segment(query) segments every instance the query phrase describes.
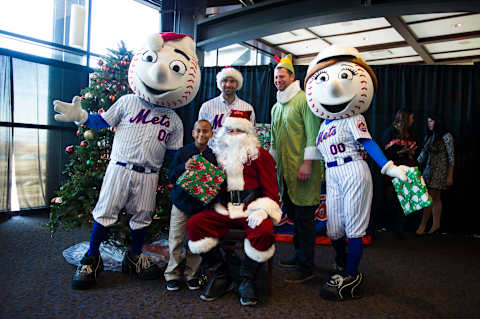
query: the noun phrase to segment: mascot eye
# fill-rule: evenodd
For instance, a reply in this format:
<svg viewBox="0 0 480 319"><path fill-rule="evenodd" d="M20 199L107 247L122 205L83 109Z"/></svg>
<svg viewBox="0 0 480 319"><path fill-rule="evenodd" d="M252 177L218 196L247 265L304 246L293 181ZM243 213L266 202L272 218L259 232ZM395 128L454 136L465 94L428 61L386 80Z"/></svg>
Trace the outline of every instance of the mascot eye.
<svg viewBox="0 0 480 319"><path fill-rule="evenodd" d="M169 66L171 70L172 70L182 75L184 75L186 71L186 66L182 61L178 60L175 60L171 62Z"/></svg>
<svg viewBox="0 0 480 319"><path fill-rule="evenodd" d="M352 71L344 69L343 71L342 69L338 75L339 79L344 80L352 80L354 73L353 75Z"/></svg>
<svg viewBox="0 0 480 319"><path fill-rule="evenodd" d="M147 52L143 53L142 60L146 62L148 62L155 63L157 59L157 54L155 52L151 51L145 51Z"/></svg>
<svg viewBox="0 0 480 319"><path fill-rule="evenodd" d="M321 71L317 73L316 73L314 77L314 81L315 80L318 82L325 82L329 80L329 75L325 71Z"/></svg>

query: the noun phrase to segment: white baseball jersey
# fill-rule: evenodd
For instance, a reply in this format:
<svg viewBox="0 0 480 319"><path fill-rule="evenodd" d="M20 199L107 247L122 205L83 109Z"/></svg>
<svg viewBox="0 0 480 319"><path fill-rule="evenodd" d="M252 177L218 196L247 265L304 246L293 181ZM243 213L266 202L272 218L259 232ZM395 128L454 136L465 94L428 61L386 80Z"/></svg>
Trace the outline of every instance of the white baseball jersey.
<svg viewBox="0 0 480 319"><path fill-rule="evenodd" d="M317 139L317 148L321 153L327 165L326 174L326 182L327 230L327 234L333 240L339 239L345 236L349 238L360 238L364 236L369 222L370 210L373 194L373 184L369 168L366 162L362 159L357 140L361 138L371 139L364 117L360 114L349 118L322 123ZM343 162L349 156L351 161ZM329 168L328 163L336 163Z"/></svg>
<svg viewBox="0 0 480 319"><path fill-rule="evenodd" d="M116 126L115 135L112 148L111 159L117 161L139 165L159 169L162 165L166 150L177 150L181 148L183 144L183 125L179 116L172 110L168 108L156 106L147 102L132 94L121 97L117 102L110 107L108 111L102 114L103 119L111 126Z"/></svg>
<svg viewBox="0 0 480 319"><path fill-rule="evenodd" d="M242 100L237 96L231 105L228 105L228 102L224 99L222 93L221 95L205 102L202 105L199 112L198 120L208 120L212 126L213 134L218 128L222 127L223 120L228 116L228 112L232 109L244 111L251 111L250 121L255 125L255 112L253 106L246 102ZM208 145L212 145L210 143L213 140L210 140Z"/></svg>
<svg viewBox="0 0 480 319"><path fill-rule="evenodd" d="M183 146L183 125L180 119L173 110L167 108L155 106L141 99L135 95L131 94L123 96L102 115L103 119L110 125L116 128L111 155L111 159L104 177L98 201L92 213L95 220L105 227L111 226L117 221L120 210L124 207L128 213L133 215L129 222L131 229L140 229L149 225L155 206L156 193L158 181L158 173L141 173L117 164L117 162L132 164L139 166L152 168L157 170L161 168L166 150L177 150Z"/></svg>

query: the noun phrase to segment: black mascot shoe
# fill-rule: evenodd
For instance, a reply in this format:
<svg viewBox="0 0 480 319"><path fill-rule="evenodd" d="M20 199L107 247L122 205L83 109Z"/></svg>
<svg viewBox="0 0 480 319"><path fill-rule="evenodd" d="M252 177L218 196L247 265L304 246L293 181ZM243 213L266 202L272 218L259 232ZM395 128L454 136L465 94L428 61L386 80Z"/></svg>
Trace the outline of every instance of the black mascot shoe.
<svg viewBox="0 0 480 319"><path fill-rule="evenodd" d="M233 290L234 286L232 281L228 277L225 273L214 273L212 277L205 288L204 292L200 296L201 299L205 301L213 301L229 292L229 291Z"/></svg>
<svg viewBox="0 0 480 319"><path fill-rule="evenodd" d="M363 294L365 275L361 273L359 273L355 276L336 274L331 277L328 282L324 284L320 290L320 294L324 299L337 301L341 301L351 299L361 298Z"/></svg>
<svg viewBox="0 0 480 319"><path fill-rule="evenodd" d="M88 251L81 260L72 280L72 288L74 289L81 290L88 289L95 285L98 274L103 270L103 262L99 253L97 256L88 256Z"/></svg>
<svg viewBox="0 0 480 319"><path fill-rule="evenodd" d="M151 280L160 278L162 272L160 268L155 264L153 262L149 256L143 253L136 255L131 255L127 252L124 257L122 264L122 272L135 277L142 280Z"/></svg>
<svg viewBox="0 0 480 319"><path fill-rule="evenodd" d="M257 304L258 303L258 299L256 295L255 287L255 283L253 280L247 279L243 279L238 288L238 292L240 296L240 301L241 305L246 306L252 306Z"/></svg>

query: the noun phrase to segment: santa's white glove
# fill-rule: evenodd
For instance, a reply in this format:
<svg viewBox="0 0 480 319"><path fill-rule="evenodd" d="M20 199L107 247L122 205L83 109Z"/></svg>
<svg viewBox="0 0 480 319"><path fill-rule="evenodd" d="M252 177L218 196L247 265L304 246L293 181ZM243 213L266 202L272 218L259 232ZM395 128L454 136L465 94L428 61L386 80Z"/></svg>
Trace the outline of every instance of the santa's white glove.
<svg viewBox="0 0 480 319"><path fill-rule="evenodd" d="M387 175L394 178L398 178L402 181L407 181L407 177L406 174L405 174L409 167L403 165L397 166L392 162L394 161L388 161L381 170L381 174Z"/></svg>
<svg viewBox="0 0 480 319"><path fill-rule="evenodd" d="M68 103L56 100L53 102L54 106L54 110L59 113L55 115L55 120L63 122L75 122L78 124L82 124L86 122L88 118L88 113L82 109L80 102L80 97L76 96L72 99L72 103Z"/></svg>
<svg viewBox="0 0 480 319"><path fill-rule="evenodd" d="M248 226L253 229L262 223L268 216L268 215L264 209L258 209L254 211L247 217Z"/></svg>

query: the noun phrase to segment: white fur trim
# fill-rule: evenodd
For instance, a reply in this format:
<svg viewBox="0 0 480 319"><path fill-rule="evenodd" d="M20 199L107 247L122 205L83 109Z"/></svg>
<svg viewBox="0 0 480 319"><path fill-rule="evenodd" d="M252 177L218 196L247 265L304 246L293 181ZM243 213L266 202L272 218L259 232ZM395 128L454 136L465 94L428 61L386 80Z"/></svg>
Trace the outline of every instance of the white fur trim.
<svg viewBox="0 0 480 319"><path fill-rule="evenodd" d="M292 83L283 91L278 90L277 93L277 100L281 103L286 103L291 100L291 99L297 95L297 93L301 91L300 83L298 79Z"/></svg>
<svg viewBox="0 0 480 319"><path fill-rule="evenodd" d="M306 147L304 150L304 160L322 160L323 158L319 150L315 147Z"/></svg>
<svg viewBox="0 0 480 319"><path fill-rule="evenodd" d="M228 129L232 129L234 128L239 129L245 132L250 132L252 129L253 125L249 120L242 118L236 117L232 117L228 116L230 117L225 118L223 124L221 125L225 127Z"/></svg>
<svg viewBox="0 0 480 319"><path fill-rule="evenodd" d="M243 203L239 205L233 205L230 201L228 204L228 209L229 215L231 219L244 218L248 217L247 216L247 214L244 210L244 203Z"/></svg>
<svg viewBox="0 0 480 319"><path fill-rule="evenodd" d="M221 83L223 79L227 77L231 77L235 79L236 80L238 84L237 91L238 91L242 88L243 84L243 77L241 73L237 70L231 67L227 68L223 68L219 73L218 72L216 78L217 82L217 86L220 91L223 92Z"/></svg>
<svg viewBox="0 0 480 319"><path fill-rule="evenodd" d="M200 240L196 241L189 240L188 245L190 249L191 252L195 254L199 254L204 253L209 251L217 245L219 241L217 238L209 237L207 237Z"/></svg>
<svg viewBox="0 0 480 319"><path fill-rule="evenodd" d="M278 224L280 222L282 215L282 211L280 207L277 202L268 197L260 197L262 198L258 198L249 204L246 211L246 215L251 215L249 214L258 209L262 209L266 211L268 215L271 219L274 224Z"/></svg>
<svg viewBox="0 0 480 319"><path fill-rule="evenodd" d="M276 150L272 147L270 147L269 151L270 155L274 158L275 161L277 161L277 154Z"/></svg>
<svg viewBox="0 0 480 319"><path fill-rule="evenodd" d="M244 250L247 256L257 262L262 263L266 261L271 258L274 254L275 250L275 245L273 244L270 248L265 251L260 251L252 247L249 240L245 237L244 244Z"/></svg>

